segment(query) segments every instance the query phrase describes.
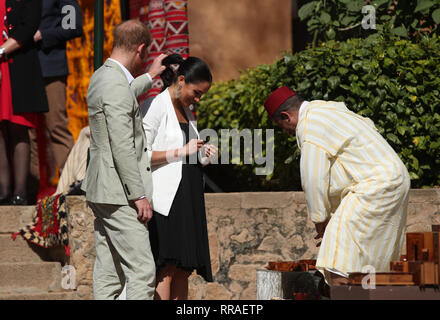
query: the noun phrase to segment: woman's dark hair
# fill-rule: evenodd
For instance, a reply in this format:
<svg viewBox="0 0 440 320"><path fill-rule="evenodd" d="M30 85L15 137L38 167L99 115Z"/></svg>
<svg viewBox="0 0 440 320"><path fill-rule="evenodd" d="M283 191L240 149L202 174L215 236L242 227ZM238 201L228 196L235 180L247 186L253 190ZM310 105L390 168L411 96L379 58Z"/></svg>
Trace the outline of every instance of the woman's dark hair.
<svg viewBox="0 0 440 320"><path fill-rule="evenodd" d="M212 75L207 65L204 61L199 58L195 57L189 57L185 60L178 54L171 54L162 61L162 65L167 66L160 76L164 84L163 90L165 89L177 81L178 77L182 75L185 77L185 83L212 82ZM171 65L178 65L178 68L176 72L172 69Z"/></svg>

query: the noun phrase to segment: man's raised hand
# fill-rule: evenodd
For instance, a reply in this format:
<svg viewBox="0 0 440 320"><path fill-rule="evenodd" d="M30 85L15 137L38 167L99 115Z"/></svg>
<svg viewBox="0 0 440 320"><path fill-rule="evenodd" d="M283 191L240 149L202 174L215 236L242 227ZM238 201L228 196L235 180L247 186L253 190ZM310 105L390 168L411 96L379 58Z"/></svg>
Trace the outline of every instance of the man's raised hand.
<svg viewBox="0 0 440 320"><path fill-rule="evenodd" d="M153 62L148 71L148 72L152 79L153 79L161 74L166 68L166 67L162 65L162 60L168 56L167 54L160 54L159 56L155 58Z"/></svg>

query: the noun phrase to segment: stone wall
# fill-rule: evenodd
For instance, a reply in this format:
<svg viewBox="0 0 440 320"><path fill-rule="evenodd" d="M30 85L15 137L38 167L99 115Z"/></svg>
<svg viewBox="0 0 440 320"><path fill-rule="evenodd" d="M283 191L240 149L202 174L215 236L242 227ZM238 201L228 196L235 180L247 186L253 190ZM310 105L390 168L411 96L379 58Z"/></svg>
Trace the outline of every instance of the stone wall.
<svg viewBox="0 0 440 320"><path fill-rule="evenodd" d="M281 51L292 50L292 5L291 0L189 0L188 4L189 42L190 55L200 57L210 66L215 81L225 81L240 76L239 71L262 64L272 63L281 55Z"/></svg>
<svg viewBox="0 0 440 320"><path fill-rule="evenodd" d="M200 276L193 274L190 278L189 299L222 299L231 300L256 298L256 270L265 267L268 261L283 260L314 259L317 253L314 225L307 217L305 199L302 192L268 192L264 193L246 193L206 194L206 204L212 268L215 282L207 284ZM77 292L80 299L92 299L92 273L95 254L93 232L93 215L85 203L84 197L68 197L67 203L69 216L71 255L70 264L76 268ZM431 224L440 224L440 189L429 189L425 190L411 190L407 224L409 232L430 231Z"/></svg>
<svg viewBox="0 0 440 320"><path fill-rule="evenodd" d="M86 300L93 299L92 290L92 281L93 267L96 255L94 239L94 219L92 211L87 205L84 196L68 196L66 202L69 224L70 265L74 266L76 270L76 285L77 295L79 299Z"/></svg>

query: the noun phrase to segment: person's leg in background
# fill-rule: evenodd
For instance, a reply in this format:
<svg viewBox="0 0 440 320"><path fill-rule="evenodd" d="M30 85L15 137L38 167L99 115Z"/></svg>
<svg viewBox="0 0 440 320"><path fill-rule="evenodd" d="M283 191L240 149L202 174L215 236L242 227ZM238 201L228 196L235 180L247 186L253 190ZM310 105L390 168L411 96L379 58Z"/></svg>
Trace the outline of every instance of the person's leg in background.
<svg viewBox="0 0 440 320"><path fill-rule="evenodd" d="M74 144L73 137L68 128L68 119L66 109L66 75L59 77L51 77L45 78L45 88L49 106L49 112L42 115L47 132L46 137L47 148L45 157L46 161L47 182L54 184L53 187L56 187L57 180L53 180L57 178L56 166L60 171L60 176L68 155ZM38 144L37 134L35 129L30 129L31 149L30 184L29 189L31 199L35 198L38 192L40 184L40 174Z"/></svg>
<svg viewBox="0 0 440 320"><path fill-rule="evenodd" d="M38 144L37 137L36 128L29 128L30 144L30 169L28 177L28 182L27 186L28 194L28 198L29 204L36 203L36 198L38 194L40 183L40 172L39 163ZM45 118L42 114L40 118Z"/></svg>
<svg viewBox="0 0 440 320"><path fill-rule="evenodd" d="M57 167L62 170L67 159L68 155L74 144L74 140L72 135L68 128L68 118L66 108L66 87L67 79L65 75L61 77L55 77L45 78L45 85L49 106L49 112L45 114L47 130L48 130L49 138L48 144L52 151Z"/></svg>
<svg viewBox="0 0 440 320"><path fill-rule="evenodd" d="M7 127L7 121L1 121L0 124L0 205L9 204L10 190L10 171L8 155L7 132L6 125Z"/></svg>
<svg viewBox="0 0 440 320"><path fill-rule="evenodd" d="M26 205L27 203L26 196L27 198L27 181L30 163L30 147L28 127L12 123L10 123L8 127L8 135L11 141L13 153L14 179L14 190L12 200L12 205Z"/></svg>

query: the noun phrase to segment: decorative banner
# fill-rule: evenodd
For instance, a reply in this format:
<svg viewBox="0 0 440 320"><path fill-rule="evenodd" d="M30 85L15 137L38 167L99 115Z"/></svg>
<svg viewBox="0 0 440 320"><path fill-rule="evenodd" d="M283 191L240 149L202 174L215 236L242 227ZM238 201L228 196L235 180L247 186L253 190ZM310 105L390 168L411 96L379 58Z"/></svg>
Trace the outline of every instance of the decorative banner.
<svg viewBox="0 0 440 320"><path fill-rule="evenodd" d="M78 1L82 11L83 30L84 34L81 38L77 38L67 42L67 49L68 65L70 74L67 79L66 100L66 107L69 120L69 128L76 142L82 128L88 125L88 109L86 100L86 96L89 82L94 70L93 64L94 50L94 0L80 0ZM113 30L115 26L121 22L120 0L104 0L104 61L110 56L113 44Z"/></svg>
<svg viewBox="0 0 440 320"><path fill-rule="evenodd" d="M184 58L189 57L188 15L187 17L187 0L182 1L170 0L130 0L130 18L138 18L143 22L147 24L150 30L152 37L152 42L149 48L149 54L145 62L145 70L147 70L155 58L162 53L178 53ZM162 80L158 77L154 79L153 88L138 99L140 103L160 93L163 86Z"/></svg>

